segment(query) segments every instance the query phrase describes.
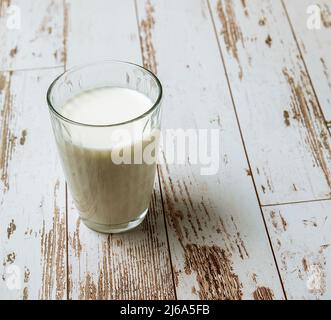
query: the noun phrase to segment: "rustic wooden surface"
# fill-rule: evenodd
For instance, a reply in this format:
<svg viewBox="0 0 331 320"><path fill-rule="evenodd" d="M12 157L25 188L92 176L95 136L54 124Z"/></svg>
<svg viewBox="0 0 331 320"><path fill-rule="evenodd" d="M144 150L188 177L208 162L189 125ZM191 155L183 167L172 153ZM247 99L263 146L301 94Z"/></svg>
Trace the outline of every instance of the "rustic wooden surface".
<svg viewBox="0 0 331 320"><path fill-rule="evenodd" d="M328 127L331 121L331 0L313 1L321 7L321 30L308 30L307 25L309 0L266 0L256 1L234 0L123 0L2 0L0 10L0 249L0 299L331 299L330 213L331 209L331 139ZM45 98L45 90L54 77L73 65L104 58L127 60L144 65L159 75L164 87L164 128L211 128L221 130L220 172L213 176L200 176L197 166L159 164L149 216L141 226L127 234L106 236L90 231L79 220L64 179L55 148ZM8 9L13 5L20 9L21 27L17 30L7 29ZM16 286L11 288L12 266L18 273Z"/></svg>

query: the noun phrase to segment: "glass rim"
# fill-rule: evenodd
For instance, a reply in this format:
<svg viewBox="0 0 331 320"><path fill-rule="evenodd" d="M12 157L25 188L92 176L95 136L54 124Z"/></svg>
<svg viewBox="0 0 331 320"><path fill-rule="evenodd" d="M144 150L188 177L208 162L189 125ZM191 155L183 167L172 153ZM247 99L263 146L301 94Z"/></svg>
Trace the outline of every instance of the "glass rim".
<svg viewBox="0 0 331 320"><path fill-rule="evenodd" d="M121 60L108 59L79 65L72 67L67 70L63 72L52 81L47 90L46 97L47 103L50 111L58 117L66 122L80 126L101 128L110 127L114 127L132 123L145 117L151 113L159 106L163 96L163 90L161 82L158 78L153 72L142 66L134 63ZM137 67L142 70L148 73L155 81L157 85L158 89L158 95L156 100L153 104L147 111L136 117L132 119L125 121L116 123L108 124L92 124L80 122L73 120L62 115L53 105L51 101L51 95L54 87L60 79L73 72L84 68L98 65L107 64L116 64L129 65Z"/></svg>

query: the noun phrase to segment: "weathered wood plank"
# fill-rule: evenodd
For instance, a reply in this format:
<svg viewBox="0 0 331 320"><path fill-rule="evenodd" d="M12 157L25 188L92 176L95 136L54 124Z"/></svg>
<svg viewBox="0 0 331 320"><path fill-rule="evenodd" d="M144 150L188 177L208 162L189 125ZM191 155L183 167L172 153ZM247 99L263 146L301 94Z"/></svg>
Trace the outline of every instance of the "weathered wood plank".
<svg viewBox="0 0 331 320"><path fill-rule="evenodd" d="M314 2L307 0L287 0L282 3L284 3L292 25L312 82L324 115L330 126L331 124L331 58L330 54L331 46L331 2L328 0L319 0ZM317 23L316 28L312 25L313 21ZM320 17L317 9L319 7L320 11Z"/></svg>
<svg viewBox="0 0 331 320"><path fill-rule="evenodd" d="M284 9L280 1L255 1L211 0L211 6L223 57L230 81L232 92L252 169L252 172L262 205L298 201L330 198L331 184L331 173L330 169L331 157L330 139L324 119L294 38Z"/></svg>
<svg viewBox="0 0 331 320"><path fill-rule="evenodd" d="M7 0L1 1L0 14L0 45L1 49L0 66L0 70L10 70L40 68L59 66L63 65L63 9L62 0L36 0L32 1L20 0Z"/></svg>
<svg viewBox="0 0 331 320"><path fill-rule="evenodd" d="M169 299L174 298L174 292L172 274L161 200L158 181L157 180L151 204L150 211L146 220L141 226L129 233L109 236L98 234L88 229L79 222L76 210L73 205L69 206L68 224L69 228L69 278L70 288L69 297L75 299ZM87 62L105 58L126 60L141 63L141 55L135 10L134 1L113 1L99 0L97 1L67 1L68 31L66 41L67 52L66 56L68 65Z"/></svg>
<svg viewBox="0 0 331 320"><path fill-rule="evenodd" d="M141 62L141 56L138 46L139 40L137 32L137 23L134 14L134 4L132 0L118 1L111 1L99 0L91 2L86 0L80 1L70 1L66 0L65 34L66 52L66 64L67 68L72 66L105 59L113 59L129 61L137 63Z"/></svg>
<svg viewBox="0 0 331 320"><path fill-rule="evenodd" d="M200 175L200 166L191 165L189 160L185 165L163 164L160 168L161 187L167 222L177 297L181 299L258 299L283 298L283 293L266 233L240 136L213 28L206 1L195 0L165 1L137 1L144 60L146 66L159 74L164 86L164 128L203 129L216 129L221 134L220 169L215 175L209 176Z"/></svg>
<svg viewBox="0 0 331 320"><path fill-rule="evenodd" d="M0 275L0 299L66 299L66 236L65 213L65 186L57 158L51 130L45 95L48 86L54 77L60 73L62 69L48 70L8 72L0 73L0 107L1 111L0 122L1 141L0 146L0 213L1 217L0 232ZM17 270L17 284L13 277Z"/></svg>
<svg viewBox="0 0 331 320"><path fill-rule="evenodd" d="M277 259L280 269L287 295L289 299L330 299L331 295L331 290L330 286L331 282L330 274L331 270L331 260L330 249L331 239L330 230L331 226L329 214L331 210L331 201L320 201L315 202L267 207L266 206L263 210L269 226L269 230Z"/></svg>

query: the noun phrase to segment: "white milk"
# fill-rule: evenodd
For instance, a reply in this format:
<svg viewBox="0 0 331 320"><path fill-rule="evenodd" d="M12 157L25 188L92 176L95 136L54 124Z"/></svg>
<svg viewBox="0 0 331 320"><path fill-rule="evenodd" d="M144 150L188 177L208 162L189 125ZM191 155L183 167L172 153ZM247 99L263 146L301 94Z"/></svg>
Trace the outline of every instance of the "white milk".
<svg viewBox="0 0 331 320"><path fill-rule="evenodd" d="M144 162L140 164L117 164L112 161L114 157L131 152L136 157L141 159L146 146L153 141L156 149L158 142L158 134L156 130L150 129L150 122L146 124L148 117L120 127L121 131L135 135L131 136L120 134L121 139L114 142L111 138L113 134L118 133L119 127L93 127L77 125L69 125L64 140L57 142L67 180L76 205L84 222L90 227L107 231L107 226L125 224L136 219L147 210L152 191L156 168L155 161L150 164ZM107 125L119 123L131 120L147 112L152 106L152 102L146 95L130 89L113 87L97 89L85 92L75 97L66 103L60 111L63 116L76 122L93 125Z"/></svg>

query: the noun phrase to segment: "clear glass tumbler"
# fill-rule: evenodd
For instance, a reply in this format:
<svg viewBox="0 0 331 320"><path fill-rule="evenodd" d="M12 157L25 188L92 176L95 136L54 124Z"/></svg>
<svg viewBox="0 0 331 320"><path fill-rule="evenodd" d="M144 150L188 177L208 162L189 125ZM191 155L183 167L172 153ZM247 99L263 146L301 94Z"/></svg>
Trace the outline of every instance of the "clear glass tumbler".
<svg viewBox="0 0 331 320"><path fill-rule="evenodd" d="M127 231L139 225L147 214L155 177L161 119L161 109L162 87L160 82L154 74L142 67L134 64L118 61L105 61L74 68L65 72L53 81L47 92L47 101L49 108L53 130L65 176L75 204L79 212L81 220L91 229L105 233L115 233ZM71 99L82 93L95 89L111 87L133 89L147 96L152 101L152 107L137 117L121 123L102 124L84 123L77 122L64 116L61 108ZM132 140L127 144L128 132ZM129 158L122 156L129 153Z"/></svg>

